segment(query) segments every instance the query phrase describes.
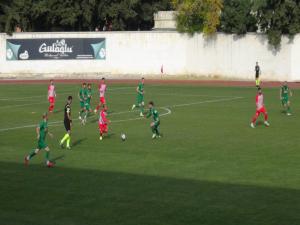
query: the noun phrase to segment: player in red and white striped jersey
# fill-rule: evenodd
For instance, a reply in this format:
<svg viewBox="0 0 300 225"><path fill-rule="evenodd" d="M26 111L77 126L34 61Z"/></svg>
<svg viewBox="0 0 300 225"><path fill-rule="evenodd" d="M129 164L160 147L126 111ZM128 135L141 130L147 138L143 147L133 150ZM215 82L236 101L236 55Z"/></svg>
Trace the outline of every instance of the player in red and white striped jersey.
<svg viewBox="0 0 300 225"><path fill-rule="evenodd" d="M251 127L254 128L255 128L256 124L256 122L258 118L261 113L264 115L264 123L266 126L270 126L269 122L268 121L268 114L266 108L264 104L264 96L261 88L258 88L258 92L256 96L256 113L253 118L251 123Z"/></svg>
<svg viewBox="0 0 300 225"><path fill-rule="evenodd" d="M55 104L56 93L55 88L54 81L52 80L50 80L50 85L48 87L48 100L50 105L49 106L48 110L49 112L53 112Z"/></svg>
<svg viewBox="0 0 300 225"><path fill-rule="evenodd" d="M108 125L110 121L107 118L107 108L104 104L103 107L104 108L100 111L99 118L99 124L100 138L98 139L102 140L103 139L103 135L107 133L108 131Z"/></svg>
<svg viewBox="0 0 300 225"><path fill-rule="evenodd" d="M105 95L107 88L107 86L105 82L105 78L103 78L102 77L101 82L98 87L100 99L99 98L99 103L95 110L94 111L96 114L97 112L101 107L102 106L106 106L106 102Z"/></svg>

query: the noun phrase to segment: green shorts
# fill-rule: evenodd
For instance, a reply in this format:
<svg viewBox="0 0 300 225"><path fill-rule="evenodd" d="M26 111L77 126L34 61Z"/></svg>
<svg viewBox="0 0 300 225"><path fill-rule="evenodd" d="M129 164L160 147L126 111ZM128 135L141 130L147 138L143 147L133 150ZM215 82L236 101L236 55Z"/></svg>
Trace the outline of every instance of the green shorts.
<svg viewBox="0 0 300 225"><path fill-rule="evenodd" d="M91 106L90 103L85 103L85 109L89 111L91 110Z"/></svg>
<svg viewBox="0 0 300 225"><path fill-rule="evenodd" d="M44 149L48 147L48 146L45 142L45 141L40 140L39 139L37 148L41 150L42 149Z"/></svg>
<svg viewBox="0 0 300 225"><path fill-rule="evenodd" d="M85 102L84 101L80 101L80 107L81 109L85 107Z"/></svg>
<svg viewBox="0 0 300 225"><path fill-rule="evenodd" d="M137 97L137 105L143 104L144 102L144 95L138 94Z"/></svg>
<svg viewBox="0 0 300 225"><path fill-rule="evenodd" d="M154 121L154 127L157 128L160 126L160 121Z"/></svg>
<svg viewBox="0 0 300 225"><path fill-rule="evenodd" d="M289 98L287 97L283 97L282 100L282 105L284 105L288 104L289 100Z"/></svg>

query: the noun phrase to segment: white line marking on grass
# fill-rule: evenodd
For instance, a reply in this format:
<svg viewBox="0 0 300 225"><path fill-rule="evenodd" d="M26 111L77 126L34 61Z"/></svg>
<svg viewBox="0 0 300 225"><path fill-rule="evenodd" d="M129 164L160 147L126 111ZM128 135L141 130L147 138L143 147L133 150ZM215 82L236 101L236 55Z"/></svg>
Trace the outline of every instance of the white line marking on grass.
<svg viewBox="0 0 300 225"><path fill-rule="evenodd" d="M46 100L42 102L30 103L16 105L0 106L0 109L4 109L18 107L29 106L33 105L37 105L48 104L47 100ZM9 99L9 98L0 99L0 101L22 101L28 99L44 97L45 98L48 96L46 95L38 95L40 96L35 96L19 98L13 98ZM118 88L110 89L110 91L112 91L122 89L128 89L130 88L128 87L121 87L123 88ZM61 92L58 94L63 94L63 96L66 96L67 94L72 95L72 93L68 92ZM56 102L60 102L58 99ZM28 100L31 101L36 101L34 100ZM130 87L131 90L133 88L131 87Z"/></svg>
<svg viewBox="0 0 300 225"><path fill-rule="evenodd" d="M47 92L43 95L38 95L30 96L15 98L8 98L4 97L0 98L0 100L5 101L14 101L23 100L35 98L39 98L44 97L46 100L47 98ZM69 91L61 92L58 93L58 97L59 96L62 94L71 94L72 90Z"/></svg>
<svg viewBox="0 0 300 225"><path fill-rule="evenodd" d="M5 109L19 107L27 106L36 105L47 104L46 100L45 102L30 103L26 104L12 105L5 106L1 106L0 109Z"/></svg>
<svg viewBox="0 0 300 225"><path fill-rule="evenodd" d="M245 97L236 97L232 98L224 98L222 99L208 100L195 102L189 103L180 104L168 106L165 107L169 107L172 108L179 107L187 106L196 105L208 103L215 103L222 102L231 101L239 99L243 99Z"/></svg>
<svg viewBox="0 0 300 225"><path fill-rule="evenodd" d="M38 124L33 125L32 123L31 125L19 126L18 127L6 128L0 129L0 132L3 132L8 131L21 129L26 128L33 128L38 126ZM55 122L50 122L47 124L51 125L60 123L63 124L63 121L53 121Z"/></svg>
<svg viewBox="0 0 300 225"><path fill-rule="evenodd" d="M233 98L227 98L212 100L210 100L195 102L190 103L173 105L169 106L164 106L158 107L164 109L168 112L167 113L160 115L163 116L171 114L171 110L168 108L171 108L187 106L202 104L209 103L214 103L230 101L241 99L243 99L243 97L237 97ZM0 132L4 132L14 130L26 128L32 128L38 126L36 125L24 125L26 126L21 126L8 128L4 128L0 129ZM118 122L122 122L136 120L142 119L142 117L138 117L136 118L128 119L112 121L113 122L117 123ZM56 121L52 122L49 122L49 125L52 125L59 124L60 127L63 122L64 121ZM135 111L125 111L121 112L111 113L110 115L124 114L126 113L133 112ZM74 119L73 121L78 121L78 119ZM92 117L95 115L91 116Z"/></svg>
<svg viewBox="0 0 300 225"><path fill-rule="evenodd" d="M24 99L0 99L0 101L13 101L20 102L24 102ZM32 99L28 99L25 101L31 101L32 102L37 101Z"/></svg>
<svg viewBox="0 0 300 225"><path fill-rule="evenodd" d="M0 101L19 101L29 99L36 98L40 98L42 97L47 98L47 93L43 95L28 96L24 97L14 98L0 97ZM111 88L107 89L108 92L113 91L125 89L134 89L134 87L121 87L117 88ZM56 93L59 95L64 94L72 94L73 89L68 91L60 92Z"/></svg>
<svg viewBox="0 0 300 225"><path fill-rule="evenodd" d="M133 118L129 119L119 120L111 121L112 123L116 123L123 122L132 121L136 120L145 119L144 117L136 117L138 118ZM167 111L166 112L166 113L161 114L160 117L166 116L171 114L172 112L169 108L165 107L158 107Z"/></svg>
<svg viewBox="0 0 300 225"><path fill-rule="evenodd" d="M151 93L151 95L162 96L170 96L187 97L203 97L220 98L231 98L240 97L238 96L224 96L208 95L204 95L198 94L200 95L194 94L195 95L191 94L187 94L173 93ZM132 92L126 92L128 93L124 92L126 93L120 93L123 95L136 95L136 93Z"/></svg>

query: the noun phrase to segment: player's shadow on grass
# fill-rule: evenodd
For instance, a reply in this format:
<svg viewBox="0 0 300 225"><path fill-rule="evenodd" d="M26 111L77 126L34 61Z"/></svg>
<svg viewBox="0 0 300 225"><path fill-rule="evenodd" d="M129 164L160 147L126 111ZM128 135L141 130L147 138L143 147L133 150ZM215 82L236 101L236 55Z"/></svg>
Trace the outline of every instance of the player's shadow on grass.
<svg viewBox="0 0 300 225"><path fill-rule="evenodd" d="M59 161L63 161L65 156L66 155L61 155L56 157L50 160L53 162L56 163Z"/></svg>
<svg viewBox="0 0 300 225"><path fill-rule="evenodd" d="M108 133L105 137L107 138L111 138L115 136L115 133Z"/></svg>
<svg viewBox="0 0 300 225"><path fill-rule="evenodd" d="M82 138L80 139L79 139L72 143L72 146L75 147L81 144L88 139L86 138Z"/></svg>
<svg viewBox="0 0 300 225"><path fill-rule="evenodd" d="M56 110L52 113L57 114L63 112L63 109L58 109L60 110Z"/></svg>
<svg viewBox="0 0 300 225"><path fill-rule="evenodd" d="M24 221L28 224L41 224L45 217L44 213L51 212L44 224L54 224L59 225L70 224L74 225L91 224L106 224L115 225L126 224L130 225L141 224L151 225L155 224L174 225L252 225L293 225L300 224L300 190L291 188L286 188L228 183L182 178L167 177L163 175L152 176L87 169L84 163L85 169L63 167L63 163L58 163L54 169L48 169L41 165L31 164L26 168L21 164L0 162L1 185L0 206L0 218L1 224L7 224L24 225ZM98 160L100 165L104 159L95 155L90 157L94 167ZM76 166L82 165L79 157ZM143 174L141 170L135 172ZM159 172L159 167L154 170ZM106 163L116 163L107 161Z"/></svg>
<svg viewBox="0 0 300 225"><path fill-rule="evenodd" d="M93 119L88 122L90 123L94 123L98 122L98 119L97 118L93 118Z"/></svg>
<svg viewBox="0 0 300 225"><path fill-rule="evenodd" d="M267 125L265 125L263 120L258 120L260 121L257 121L256 125L258 126L262 126L265 127Z"/></svg>

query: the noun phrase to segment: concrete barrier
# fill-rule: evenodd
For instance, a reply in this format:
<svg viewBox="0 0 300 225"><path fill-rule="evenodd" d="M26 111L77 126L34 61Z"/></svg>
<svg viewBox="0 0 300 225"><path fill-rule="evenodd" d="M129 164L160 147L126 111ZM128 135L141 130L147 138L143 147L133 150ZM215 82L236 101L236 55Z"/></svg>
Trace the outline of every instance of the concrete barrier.
<svg viewBox="0 0 300 225"><path fill-rule="evenodd" d="M166 77L192 77L244 80L252 80L254 76L255 61L259 61L262 72L262 79L267 80L281 81L285 80L294 81L300 80L300 66L298 62L300 58L300 35L296 36L291 42L287 37L283 37L281 48L277 51L270 47L265 36L257 34L248 34L242 37L237 37L233 35L218 34L208 39L199 34L192 37L171 31L153 31L151 32L98 32L76 33L17 33L12 36L0 33L0 77L14 77L23 78L27 76L40 78L47 77L64 77L68 78L85 77L92 77L96 74L105 74L111 77L126 77L151 76L156 77L161 76L161 68ZM68 38L106 38L106 60L47 60L29 61L25 60L11 61L6 60L6 38L26 39L47 38L59 39Z"/></svg>

